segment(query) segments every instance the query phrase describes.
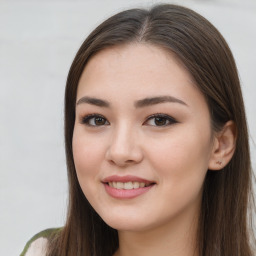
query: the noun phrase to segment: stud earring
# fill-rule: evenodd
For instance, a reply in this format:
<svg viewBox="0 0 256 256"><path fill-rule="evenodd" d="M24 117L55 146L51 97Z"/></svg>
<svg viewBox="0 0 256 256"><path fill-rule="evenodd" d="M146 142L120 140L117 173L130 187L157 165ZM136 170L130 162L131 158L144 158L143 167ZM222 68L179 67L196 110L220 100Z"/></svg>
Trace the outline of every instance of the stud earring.
<svg viewBox="0 0 256 256"><path fill-rule="evenodd" d="M219 161L215 162L219 165L222 165L222 161L217 160Z"/></svg>

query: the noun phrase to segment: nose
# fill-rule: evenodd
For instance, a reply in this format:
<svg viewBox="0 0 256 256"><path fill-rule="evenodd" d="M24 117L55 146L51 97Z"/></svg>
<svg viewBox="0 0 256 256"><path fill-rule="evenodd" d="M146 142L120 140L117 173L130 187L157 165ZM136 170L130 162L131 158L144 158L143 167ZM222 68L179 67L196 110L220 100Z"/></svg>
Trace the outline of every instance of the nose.
<svg viewBox="0 0 256 256"><path fill-rule="evenodd" d="M122 167L133 164L141 162L143 158L143 153L140 145L139 144L140 139L139 141L138 134L136 137L136 131L134 131L134 129L128 127L127 125L123 124L121 128L121 126L115 129L112 134L110 141L109 146L106 152L106 159L112 164Z"/></svg>

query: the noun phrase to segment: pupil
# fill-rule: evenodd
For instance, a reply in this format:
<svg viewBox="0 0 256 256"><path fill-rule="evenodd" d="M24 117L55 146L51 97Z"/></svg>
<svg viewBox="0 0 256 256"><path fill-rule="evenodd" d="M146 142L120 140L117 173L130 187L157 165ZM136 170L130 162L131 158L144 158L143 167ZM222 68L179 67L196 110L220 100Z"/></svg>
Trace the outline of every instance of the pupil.
<svg viewBox="0 0 256 256"><path fill-rule="evenodd" d="M96 125L103 125L105 122L103 118L99 117L98 116L95 120Z"/></svg>
<svg viewBox="0 0 256 256"><path fill-rule="evenodd" d="M155 118L155 124L158 125L165 125L166 123L166 119L164 118L159 117Z"/></svg>

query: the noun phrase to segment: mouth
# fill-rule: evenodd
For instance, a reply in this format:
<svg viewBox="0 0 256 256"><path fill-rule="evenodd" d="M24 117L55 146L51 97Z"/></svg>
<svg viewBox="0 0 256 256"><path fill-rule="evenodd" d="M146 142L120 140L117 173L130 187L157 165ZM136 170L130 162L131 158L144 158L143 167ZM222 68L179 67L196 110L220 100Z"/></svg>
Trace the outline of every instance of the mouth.
<svg viewBox="0 0 256 256"><path fill-rule="evenodd" d="M116 182L114 181L110 182L104 183L111 187L117 189L123 189L128 190L142 188L147 187L154 184L155 183L148 183L135 181L135 182L130 181L128 182Z"/></svg>
<svg viewBox="0 0 256 256"><path fill-rule="evenodd" d="M115 198L122 199L130 199L138 196L150 190L156 183L156 182L151 181L147 180L134 176L118 176L114 175L106 178L103 181L106 191L109 195Z"/></svg>

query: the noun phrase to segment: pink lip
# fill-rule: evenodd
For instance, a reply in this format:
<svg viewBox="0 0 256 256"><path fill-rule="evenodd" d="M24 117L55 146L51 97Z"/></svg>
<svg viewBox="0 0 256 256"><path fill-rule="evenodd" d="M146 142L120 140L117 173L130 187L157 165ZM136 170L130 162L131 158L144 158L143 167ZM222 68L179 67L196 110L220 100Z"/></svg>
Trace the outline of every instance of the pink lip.
<svg viewBox="0 0 256 256"><path fill-rule="evenodd" d="M113 176L106 177L102 182L104 183L113 182L113 181L116 182L130 182L128 181L135 182L139 182L143 183L142 182L148 185L148 184L155 183L154 181L145 180L145 179L137 177L137 176L128 175L124 176L113 175Z"/></svg>
<svg viewBox="0 0 256 256"><path fill-rule="evenodd" d="M104 184L106 192L111 196L118 199L131 199L141 195L142 194L143 194L150 190L155 184L150 185L146 187L133 189L128 190L124 189L118 189L111 187L107 184L106 183Z"/></svg>
<svg viewBox="0 0 256 256"><path fill-rule="evenodd" d="M104 186L107 193L111 196L118 199L129 199L134 198L149 191L155 184L155 182L143 179L132 175L122 176L113 175L103 179ZM148 186L142 188L130 189L129 190L123 189L117 189L109 186L107 182L131 182L137 182L144 183Z"/></svg>

